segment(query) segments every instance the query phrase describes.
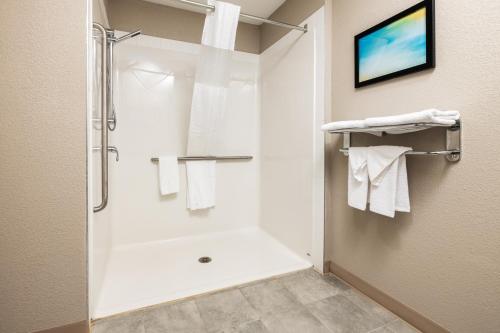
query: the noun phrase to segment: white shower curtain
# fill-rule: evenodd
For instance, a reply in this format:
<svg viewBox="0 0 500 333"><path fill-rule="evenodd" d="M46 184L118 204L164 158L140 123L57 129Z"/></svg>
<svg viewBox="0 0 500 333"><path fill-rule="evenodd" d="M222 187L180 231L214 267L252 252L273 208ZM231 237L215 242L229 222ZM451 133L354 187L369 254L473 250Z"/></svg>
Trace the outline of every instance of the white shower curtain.
<svg viewBox="0 0 500 333"><path fill-rule="evenodd" d="M192 102L189 128L187 154L191 156L196 155L210 155L214 153L217 129L223 118L226 107L230 75L230 62L235 43L236 33L240 11L240 7L224 2L208 0L209 4L215 6L215 11L207 13L203 33L200 60L196 74ZM188 194L187 205L190 210L205 209L215 206L215 161L190 161L186 163L187 169Z"/></svg>

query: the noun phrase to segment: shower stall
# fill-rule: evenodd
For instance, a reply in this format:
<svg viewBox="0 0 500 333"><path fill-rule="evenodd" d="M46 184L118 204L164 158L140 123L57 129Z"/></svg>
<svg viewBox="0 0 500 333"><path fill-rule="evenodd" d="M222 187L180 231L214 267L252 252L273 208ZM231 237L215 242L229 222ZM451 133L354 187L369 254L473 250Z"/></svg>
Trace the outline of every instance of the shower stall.
<svg viewBox="0 0 500 333"><path fill-rule="evenodd" d="M227 110L220 124L213 156L186 156L190 109L196 67L200 59L200 45L127 32L112 31L94 24L92 71L92 108L89 112L89 204L95 206L89 220L90 311L93 319L192 296L313 267L323 272L324 196L324 139L320 129L325 113L325 87L324 10L320 8L300 25L307 25L307 32L294 29L260 55L234 51L232 56ZM192 159L216 159L216 207L205 210L191 211L186 208L186 178L185 161ZM171 196L160 196L156 158L165 155L179 156L180 192Z"/></svg>

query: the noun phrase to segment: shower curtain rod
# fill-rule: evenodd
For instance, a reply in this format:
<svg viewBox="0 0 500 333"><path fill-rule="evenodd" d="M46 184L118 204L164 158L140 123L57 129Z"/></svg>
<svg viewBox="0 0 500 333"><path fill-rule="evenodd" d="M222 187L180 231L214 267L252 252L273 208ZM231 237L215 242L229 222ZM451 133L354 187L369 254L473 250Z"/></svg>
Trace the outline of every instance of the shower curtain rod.
<svg viewBox="0 0 500 333"><path fill-rule="evenodd" d="M290 29L299 30L305 33L308 31L307 25L303 26L294 25L282 22L271 20L264 18L248 14L240 13L240 17L249 19L281 27ZM201 3L195 1L187 0L175 0L177 1L186 4L201 7L210 10L214 11L215 7L214 6Z"/></svg>

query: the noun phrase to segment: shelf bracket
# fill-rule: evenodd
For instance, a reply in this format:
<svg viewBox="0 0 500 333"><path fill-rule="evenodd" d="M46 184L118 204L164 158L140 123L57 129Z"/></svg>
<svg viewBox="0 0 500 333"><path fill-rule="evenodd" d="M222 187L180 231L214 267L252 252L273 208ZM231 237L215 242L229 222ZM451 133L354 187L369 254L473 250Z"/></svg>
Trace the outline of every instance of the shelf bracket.
<svg viewBox="0 0 500 333"><path fill-rule="evenodd" d="M343 149L347 151L344 152L345 157L349 155L348 151L351 145L351 133L343 133Z"/></svg>
<svg viewBox="0 0 500 333"><path fill-rule="evenodd" d="M461 127L461 121L458 119L456 125L447 128L446 135L446 149L449 151L457 151L446 156L446 159L451 162L456 162L460 161L461 157L462 148Z"/></svg>

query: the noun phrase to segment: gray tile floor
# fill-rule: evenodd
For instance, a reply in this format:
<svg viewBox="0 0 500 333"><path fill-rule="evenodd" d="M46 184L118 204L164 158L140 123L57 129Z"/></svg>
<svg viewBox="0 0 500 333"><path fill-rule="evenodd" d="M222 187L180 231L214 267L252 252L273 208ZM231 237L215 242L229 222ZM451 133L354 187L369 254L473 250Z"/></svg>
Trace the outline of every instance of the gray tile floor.
<svg viewBox="0 0 500 333"><path fill-rule="evenodd" d="M253 283L223 291L192 298L187 300L158 306L96 321L93 325L93 333L233 333L381 333L414 333L418 331L389 311L365 296L354 290L332 275L323 276L310 269L281 277Z"/></svg>

